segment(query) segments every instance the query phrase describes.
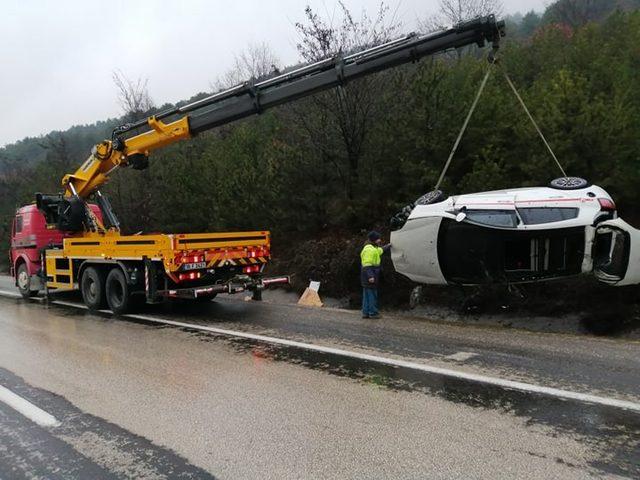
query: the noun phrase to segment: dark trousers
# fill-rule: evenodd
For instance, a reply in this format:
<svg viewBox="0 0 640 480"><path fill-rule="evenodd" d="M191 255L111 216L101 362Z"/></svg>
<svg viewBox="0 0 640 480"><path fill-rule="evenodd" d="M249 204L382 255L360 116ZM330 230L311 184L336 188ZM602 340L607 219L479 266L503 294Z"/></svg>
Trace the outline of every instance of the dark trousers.
<svg viewBox="0 0 640 480"><path fill-rule="evenodd" d="M363 288L362 313L363 316L373 316L379 314L378 307L378 292L377 288Z"/></svg>

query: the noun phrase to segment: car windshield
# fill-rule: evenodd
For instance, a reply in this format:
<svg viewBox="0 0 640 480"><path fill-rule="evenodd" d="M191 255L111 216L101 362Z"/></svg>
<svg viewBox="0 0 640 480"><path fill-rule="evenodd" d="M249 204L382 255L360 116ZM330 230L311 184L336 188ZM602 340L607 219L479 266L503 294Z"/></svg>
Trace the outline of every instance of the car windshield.
<svg viewBox="0 0 640 480"><path fill-rule="evenodd" d="M513 228L517 226L518 220L515 211L511 210L466 210L466 217L467 221L478 224L504 228Z"/></svg>
<svg viewBox="0 0 640 480"><path fill-rule="evenodd" d="M518 212L524 224L529 225L543 224L556 222L578 218L579 208L558 208L536 207L534 208L519 208Z"/></svg>

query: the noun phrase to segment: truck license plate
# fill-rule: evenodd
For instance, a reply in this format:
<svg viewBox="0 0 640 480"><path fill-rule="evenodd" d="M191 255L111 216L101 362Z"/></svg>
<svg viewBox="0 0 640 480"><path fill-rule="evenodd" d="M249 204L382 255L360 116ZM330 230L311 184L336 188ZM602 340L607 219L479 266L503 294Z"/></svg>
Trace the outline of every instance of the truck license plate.
<svg viewBox="0 0 640 480"><path fill-rule="evenodd" d="M202 269L206 268L207 264L206 262L199 262L197 263L183 264L183 269L187 271L191 270L195 270Z"/></svg>

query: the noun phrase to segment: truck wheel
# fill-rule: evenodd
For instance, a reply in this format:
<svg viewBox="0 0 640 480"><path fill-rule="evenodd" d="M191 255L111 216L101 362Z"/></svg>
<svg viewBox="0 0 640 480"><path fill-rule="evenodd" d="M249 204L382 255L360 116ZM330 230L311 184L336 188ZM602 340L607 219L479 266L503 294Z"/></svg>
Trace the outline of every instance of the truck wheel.
<svg viewBox="0 0 640 480"><path fill-rule="evenodd" d="M114 314L118 315L126 313L130 310L132 304L131 293L124 274L120 268L113 268L107 276L106 283L106 297L108 305Z"/></svg>
<svg viewBox="0 0 640 480"><path fill-rule="evenodd" d="M105 285L105 276L102 271L94 267L87 267L83 273L80 282L80 288L84 303L91 310L100 310L106 308Z"/></svg>
<svg viewBox="0 0 640 480"><path fill-rule="evenodd" d="M38 291L32 291L30 287L31 285L31 281L26 264L25 263L21 263L18 268L16 274L16 281L20 294L26 299L37 295Z"/></svg>

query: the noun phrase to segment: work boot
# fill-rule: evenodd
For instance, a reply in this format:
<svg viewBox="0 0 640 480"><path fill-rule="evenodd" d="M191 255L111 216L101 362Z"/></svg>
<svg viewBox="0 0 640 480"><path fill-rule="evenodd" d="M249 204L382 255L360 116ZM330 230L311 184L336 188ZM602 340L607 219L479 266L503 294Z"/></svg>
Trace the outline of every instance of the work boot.
<svg viewBox="0 0 640 480"><path fill-rule="evenodd" d="M377 313L378 314L371 315L367 318L373 319L377 319L382 318L381 314Z"/></svg>

